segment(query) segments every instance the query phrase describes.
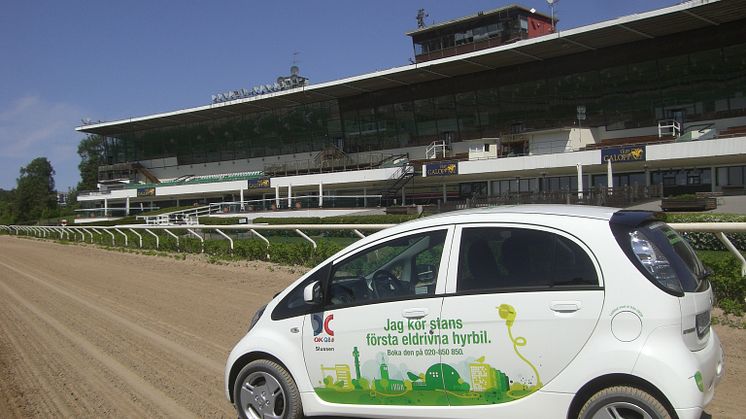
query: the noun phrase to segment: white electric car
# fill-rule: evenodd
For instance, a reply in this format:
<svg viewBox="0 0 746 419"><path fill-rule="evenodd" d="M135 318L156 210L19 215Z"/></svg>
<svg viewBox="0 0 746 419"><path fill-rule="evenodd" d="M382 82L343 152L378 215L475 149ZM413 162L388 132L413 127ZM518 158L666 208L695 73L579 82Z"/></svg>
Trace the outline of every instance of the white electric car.
<svg viewBox="0 0 746 419"><path fill-rule="evenodd" d="M247 333L230 353L225 370L225 390L241 418L298 418L304 415L382 418L699 418L724 372L723 348L709 322L714 297L704 268L686 241L650 213L580 206L517 206L464 211L424 218L381 231L351 245L306 274L257 312Z"/></svg>

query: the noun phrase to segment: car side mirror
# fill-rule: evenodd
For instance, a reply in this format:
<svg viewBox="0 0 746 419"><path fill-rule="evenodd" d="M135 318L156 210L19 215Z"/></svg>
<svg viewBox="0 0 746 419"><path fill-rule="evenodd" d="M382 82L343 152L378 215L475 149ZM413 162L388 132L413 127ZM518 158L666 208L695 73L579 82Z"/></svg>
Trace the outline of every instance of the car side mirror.
<svg viewBox="0 0 746 419"><path fill-rule="evenodd" d="M313 304L320 303L322 299L321 290L321 286L319 281L314 281L306 286L303 293L304 301L307 303Z"/></svg>
<svg viewBox="0 0 746 419"><path fill-rule="evenodd" d="M416 282L420 283L423 282L433 282L436 278L436 270L434 265L428 264L421 265L416 265L415 269L416 273Z"/></svg>

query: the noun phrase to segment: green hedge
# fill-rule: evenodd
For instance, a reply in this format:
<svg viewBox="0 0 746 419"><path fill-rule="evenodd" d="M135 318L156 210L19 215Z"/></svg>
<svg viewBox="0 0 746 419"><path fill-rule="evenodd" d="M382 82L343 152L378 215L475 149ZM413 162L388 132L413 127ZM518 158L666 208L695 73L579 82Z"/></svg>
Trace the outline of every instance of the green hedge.
<svg viewBox="0 0 746 419"><path fill-rule="evenodd" d="M323 217L304 217L276 218L262 217L254 219L252 223L264 223L272 225L301 224L397 224L418 218L418 215L349 215L347 216Z"/></svg>
<svg viewBox="0 0 746 419"><path fill-rule="evenodd" d="M212 217L204 216L199 218L199 224L206 225L234 225L241 224L240 220L245 220L247 217Z"/></svg>
<svg viewBox="0 0 746 419"><path fill-rule="evenodd" d="M733 255L728 252L706 251L698 251L698 256L706 266L713 270L713 274L710 277L717 304L725 313L729 314L742 315L746 309L746 303L743 298L746 298L746 280L741 275L741 264Z"/></svg>

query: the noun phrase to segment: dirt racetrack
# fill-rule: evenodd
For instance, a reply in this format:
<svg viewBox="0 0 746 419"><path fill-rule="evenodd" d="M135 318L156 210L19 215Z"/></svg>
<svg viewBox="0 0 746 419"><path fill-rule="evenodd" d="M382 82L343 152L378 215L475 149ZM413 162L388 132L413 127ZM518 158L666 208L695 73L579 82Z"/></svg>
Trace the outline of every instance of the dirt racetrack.
<svg viewBox="0 0 746 419"><path fill-rule="evenodd" d="M39 240L0 236L0 416L5 418L50 417L236 417L223 392L223 368L228 352L243 334L255 310L300 274L292 269L256 262L216 266L197 259L182 260L109 251L89 246L65 245ZM746 331L716 326L726 352L727 376L718 388L715 399L707 410L714 418L742 418L746 416L746 399L741 391L746 381Z"/></svg>

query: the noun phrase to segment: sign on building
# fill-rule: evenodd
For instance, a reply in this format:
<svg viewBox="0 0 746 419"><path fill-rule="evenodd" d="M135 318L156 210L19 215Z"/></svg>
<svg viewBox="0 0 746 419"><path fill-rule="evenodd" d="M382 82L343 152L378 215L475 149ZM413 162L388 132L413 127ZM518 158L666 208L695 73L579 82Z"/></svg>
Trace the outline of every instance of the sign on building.
<svg viewBox="0 0 746 419"><path fill-rule="evenodd" d="M137 196L140 197L153 197L156 195L156 191L155 187L148 187L146 188L138 188L137 191Z"/></svg>
<svg viewBox="0 0 746 419"><path fill-rule="evenodd" d="M458 161L442 161L442 162L427 164L426 163L424 173L425 173L425 177L430 176L447 176L458 175Z"/></svg>
<svg viewBox="0 0 746 419"><path fill-rule="evenodd" d="M601 150L601 163L606 164L610 159L612 163L620 162L646 161L646 146L642 145L640 146L625 146L605 148Z"/></svg>
<svg viewBox="0 0 746 419"><path fill-rule="evenodd" d="M270 188L270 178L268 177L263 177L261 178L253 179L249 179L248 182L248 189L257 189Z"/></svg>

